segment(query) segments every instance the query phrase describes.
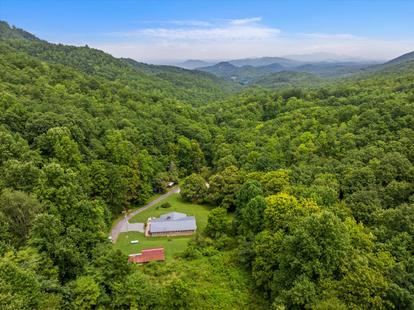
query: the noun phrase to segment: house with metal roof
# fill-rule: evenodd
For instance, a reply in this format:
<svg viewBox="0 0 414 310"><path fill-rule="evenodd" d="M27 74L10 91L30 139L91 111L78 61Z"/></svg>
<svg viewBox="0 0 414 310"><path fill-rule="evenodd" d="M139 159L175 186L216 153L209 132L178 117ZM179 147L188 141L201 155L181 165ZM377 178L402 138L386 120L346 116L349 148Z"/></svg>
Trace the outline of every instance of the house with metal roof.
<svg viewBox="0 0 414 310"><path fill-rule="evenodd" d="M172 212L160 216L159 218L148 219L146 230L146 236L154 236L177 235L190 235L194 233L197 229L196 220L194 216L187 216L186 214L177 212Z"/></svg>

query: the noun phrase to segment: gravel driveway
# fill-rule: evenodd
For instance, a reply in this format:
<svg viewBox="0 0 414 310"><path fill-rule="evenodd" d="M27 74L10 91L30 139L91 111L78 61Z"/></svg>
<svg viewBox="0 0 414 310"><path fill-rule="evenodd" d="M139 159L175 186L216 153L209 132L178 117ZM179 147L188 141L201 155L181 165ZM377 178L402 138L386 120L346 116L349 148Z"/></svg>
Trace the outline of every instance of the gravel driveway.
<svg viewBox="0 0 414 310"><path fill-rule="evenodd" d="M178 186L173 188L166 193L153 200L147 204L142 207L131 212L125 215L125 217L118 220L114 225L111 231L112 242L115 243L120 233L128 231L133 231L144 232L144 223L129 223L130 219L141 212L155 205L161 201L167 198L173 194L181 192Z"/></svg>

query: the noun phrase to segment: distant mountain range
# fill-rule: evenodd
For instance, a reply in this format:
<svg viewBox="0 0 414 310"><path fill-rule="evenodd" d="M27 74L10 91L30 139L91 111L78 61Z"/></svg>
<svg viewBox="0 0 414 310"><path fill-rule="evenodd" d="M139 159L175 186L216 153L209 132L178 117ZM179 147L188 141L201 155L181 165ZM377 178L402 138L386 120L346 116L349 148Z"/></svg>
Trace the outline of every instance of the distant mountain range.
<svg viewBox="0 0 414 310"><path fill-rule="evenodd" d="M348 75L373 65L373 62L328 62L306 63L283 58L265 57L267 58L255 59L238 60L226 62L221 62L215 65L196 68L197 70L207 72L215 75L221 78L228 79L244 85L255 83L258 79L262 80L267 75L279 72L289 71L292 72L309 73L319 77L336 77Z"/></svg>
<svg viewBox="0 0 414 310"><path fill-rule="evenodd" d="M302 54L295 54L278 57L256 57L237 59L232 60L230 59L203 60L197 59L192 59L177 63L172 62L168 62L168 64L188 69L192 69L214 65L221 62L228 62L236 66L242 66L246 65L257 66L263 66L275 63L279 63L288 66L295 66L299 63L330 62L347 62L368 63L373 62L382 63L386 61L373 60L342 55L332 54L334 53L318 52L320 53Z"/></svg>
<svg viewBox="0 0 414 310"><path fill-rule="evenodd" d="M231 63L231 64L239 67L243 66L247 66L260 67L271 65L276 63L286 68L298 66L298 65L303 64L303 62L285 58L283 57L261 57L259 58L250 58L231 60L227 62Z"/></svg>
<svg viewBox="0 0 414 310"><path fill-rule="evenodd" d="M356 69L363 68L374 63L354 63L340 62L330 59L329 61L314 63L299 60L299 55L296 59L290 59L283 57L269 57L247 58L216 62L208 60L202 60L192 59L174 65L182 68L205 72L213 75L224 80L230 81L242 86L255 84L267 87L271 87L271 85L284 86L294 84L298 84L307 81L312 81L313 84L322 80L320 77L325 77L336 76L342 74L346 74Z"/></svg>
<svg viewBox="0 0 414 310"><path fill-rule="evenodd" d="M258 58L249 58L230 60L215 61L195 60L187 60L183 62L174 65L188 69L195 69L204 67L208 67L221 64L219 63L228 63L233 65L237 67L247 66L251 66L255 67L264 66L270 65L276 63L283 65L285 67L290 67L297 66L304 63L299 61L298 61L280 57L262 57Z"/></svg>
<svg viewBox="0 0 414 310"><path fill-rule="evenodd" d="M199 60L189 60L181 64L199 71L207 72L225 80L229 80L242 85L261 85L267 87L278 87L282 85L291 85L302 84L306 82L313 84L319 83L327 79L345 77L363 73L375 72L383 70L390 70L395 66L408 61L414 60L414 52L405 54L390 61L383 63L376 61L363 60L354 58L326 53L322 53L307 55L291 55L292 58L278 57L269 57L249 58L223 61L213 64L211 62Z"/></svg>
<svg viewBox="0 0 414 310"><path fill-rule="evenodd" d="M268 57L248 58L217 62L210 60L202 60L192 59L173 66L151 65L140 63L131 59L116 59L109 55L101 56L102 52L86 47L77 48L65 45L65 54L71 56L64 58L65 65L78 66L77 60L84 51L90 56L90 65L80 68L84 71L96 73L106 77L114 78L115 74L109 69L104 70L102 64L98 66L101 71L97 73L94 64L96 58L105 59L109 68L116 62L144 74L146 79L153 79L155 83L167 83L183 90L183 97L194 91L202 89L206 93L211 93L214 89L215 93L234 91L243 86L256 85L273 88L302 85L316 85L327 82L333 78L352 77L360 75L382 72L389 73L396 73L407 68L414 67L414 52L407 53L389 61L381 63L325 53L302 55L293 55L286 57ZM56 51L63 48L59 45L50 44L21 29L10 27L6 22L0 22L0 32L3 38L10 40L19 48L24 49L33 56L39 57L48 61L57 61L44 51L44 46ZM30 49L19 41L21 39L27 40L36 43L31 45ZM183 67L190 69L186 71Z"/></svg>
<svg viewBox="0 0 414 310"><path fill-rule="evenodd" d="M331 53L323 52L319 52L317 53L305 54L301 54L287 55L283 57L286 58L293 60L305 62L368 62L372 61L372 60L361 58L344 55L340 55ZM378 61L381 62L383 61Z"/></svg>
<svg viewBox="0 0 414 310"><path fill-rule="evenodd" d="M195 68L210 66L215 64L218 62L212 62L201 60L187 60L185 61L180 63L174 64L175 66L187 69L197 69Z"/></svg>

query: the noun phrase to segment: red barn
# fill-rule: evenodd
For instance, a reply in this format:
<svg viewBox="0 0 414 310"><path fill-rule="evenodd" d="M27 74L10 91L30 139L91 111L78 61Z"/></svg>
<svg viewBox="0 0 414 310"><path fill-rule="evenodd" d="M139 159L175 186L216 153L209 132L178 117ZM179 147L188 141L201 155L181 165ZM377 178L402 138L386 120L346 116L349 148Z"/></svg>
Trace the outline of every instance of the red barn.
<svg viewBox="0 0 414 310"><path fill-rule="evenodd" d="M142 250L142 252L138 254L133 254L129 255L128 262L135 263L146 263L152 261L165 261L165 257L164 248L154 248L150 249L146 249Z"/></svg>

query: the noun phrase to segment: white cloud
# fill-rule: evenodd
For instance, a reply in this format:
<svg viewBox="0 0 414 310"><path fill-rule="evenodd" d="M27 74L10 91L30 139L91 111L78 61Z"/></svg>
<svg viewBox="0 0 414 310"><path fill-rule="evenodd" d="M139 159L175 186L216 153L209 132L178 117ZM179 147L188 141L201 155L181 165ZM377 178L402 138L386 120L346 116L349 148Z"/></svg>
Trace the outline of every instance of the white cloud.
<svg viewBox="0 0 414 310"><path fill-rule="evenodd" d="M233 26L229 27L219 27L204 29L179 29L157 28L140 30L132 33L126 34L126 36L130 36L145 37L155 39L159 38L169 40L185 40L206 41L215 40L213 41L232 40L238 40L236 39L244 40L267 39L277 35L280 31L277 29L264 27L242 26Z"/></svg>
<svg viewBox="0 0 414 310"><path fill-rule="evenodd" d="M382 59L391 58L413 49L414 41L384 40L362 37L346 33L287 33L273 27L264 24L261 17L253 17L240 19L201 21L203 20L178 20L158 22L159 27L143 27L130 31L109 33L105 37L106 42L90 45L104 50L119 57L129 57L139 60L146 61L160 59L230 59L257 56L280 56L290 54L318 53L322 52L374 59Z"/></svg>
<svg viewBox="0 0 414 310"><path fill-rule="evenodd" d="M255 23L262 19L258 17L252 18L228 20L229 21L212 23L210 22L185 20L183 21L171 21L169 22L181 26L187 26L177 28L171 27L145 28L124 32L115 32L108 34L117 37L137 38L137 39L154 41L155 40L165 40L204 41L243 40L259 40L268 39L278 35L281 30Z"/></svg>
<svg viewBox="0 0 414 310"><path fill-rule="evenodd" d="M245 25L249 24L256 23L260 22L262 19L261 17L251 17L253 18L236 19L230 20L230 24L235 25Z"/></svg>
<svg viewBox="0 0 414 310"><path fill-rule="evenodd" d="M213 25L211 22L199 20L172 20L170 21L165 22L167 23L174 24L178 25L187 26L206 27L214 26Z"/></svg>

